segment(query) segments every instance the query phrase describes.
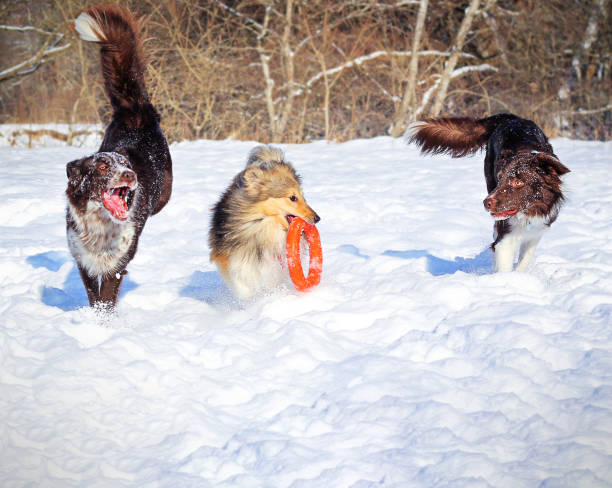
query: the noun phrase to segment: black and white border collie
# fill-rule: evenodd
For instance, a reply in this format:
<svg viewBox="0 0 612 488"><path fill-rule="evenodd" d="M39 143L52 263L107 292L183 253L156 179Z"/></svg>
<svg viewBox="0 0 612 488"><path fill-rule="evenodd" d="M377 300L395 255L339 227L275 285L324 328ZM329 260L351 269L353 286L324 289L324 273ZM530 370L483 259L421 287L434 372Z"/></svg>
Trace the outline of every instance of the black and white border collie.
<svg viewBox="0 0 612 488"><path fill-rule="evenodd" d="M125 268L135 255L139 237L149 216L156 214L165 206L171 196L172 178L172 163L166 140L159 126L159 114L150 102L145 86L143 75L146 66L140 34L141 24L128 10L117 6L95 6L79 15L75 22L75 28L83 40L100 43L101 61L105 90L114 112L98 152L67 164L68 186L66 192L68 202L66 216L68 245L75 259L89 298L90 305L115 308Z"/></svg>
<svg viewBox="0 0 612 488"><path fill-rule="evenodd" d="M479 119L464 117L453 117L429 119L413 123L407 134L408 141L416 143L423 153L447 153L454 157L461 157L474 152L486 145L484 170L488 195L484 201L484 206L494 219L494 242L490 245L495 254L495 269L500 272L513 271L515 257L518 251L519 257L516 271L525 271L544 232L556 219L564 199L560 177L570 171L555 155L546 135L535 123L511 114L499 114L490 117Z"/></svg>

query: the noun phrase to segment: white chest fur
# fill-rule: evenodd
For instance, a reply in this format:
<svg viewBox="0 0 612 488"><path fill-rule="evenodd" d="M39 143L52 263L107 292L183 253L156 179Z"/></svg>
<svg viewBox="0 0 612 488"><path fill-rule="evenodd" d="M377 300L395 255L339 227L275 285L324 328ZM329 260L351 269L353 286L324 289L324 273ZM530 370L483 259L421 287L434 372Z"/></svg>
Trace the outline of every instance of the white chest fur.
<svg viewBox="0 0 612 488"><path fill-rule="evenodd" d="M134 223L129 221L119 223L113 220L99 202L90 201L84 214L80 216L72 206L68 203L68 209L77 229L69 228L67 234L69 247L74 257L91 276L104 276L120 271L125 264L124 259L134 239L135 233Z"/></svg>
<svg viewBox="0 0 612 488"><path fill-rule="evenodd" d="M287 274L285 260L285 251L286 233L273 218L269 217L257 222L255 225L246 225L242 230L241 234L244 244L231 255L227 277L229 284L236 296L242 299L247 299L263 291L274 289L287 279ZM255 251L258 247L260 252Z"/></svg>
<svg viewBox="0 0 612 488"><path fill-rule="evenodd" d="M542 236L548 228L545 218L528 218L521 216L510 218L511 230L495 247L495 267L497 272L507 272L512 271L515 255L519 252L519 261L515 271L525 271L533 256L536 247Z"/></svg>

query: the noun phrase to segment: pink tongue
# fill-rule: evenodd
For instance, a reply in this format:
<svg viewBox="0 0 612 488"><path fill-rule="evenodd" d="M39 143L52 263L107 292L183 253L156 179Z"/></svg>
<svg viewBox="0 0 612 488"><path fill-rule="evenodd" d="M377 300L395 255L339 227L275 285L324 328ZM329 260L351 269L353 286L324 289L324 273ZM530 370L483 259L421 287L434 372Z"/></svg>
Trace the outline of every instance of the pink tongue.
<svg viewBox="0 0 612 488"><path fill-rule="evenodd" d="M119 192L114 193L110 193L105 190L102 193L102 200L104 205L112 214L116 219L122 220L126 220L127 216L127 205L123 199L119 196Z"/></svg>

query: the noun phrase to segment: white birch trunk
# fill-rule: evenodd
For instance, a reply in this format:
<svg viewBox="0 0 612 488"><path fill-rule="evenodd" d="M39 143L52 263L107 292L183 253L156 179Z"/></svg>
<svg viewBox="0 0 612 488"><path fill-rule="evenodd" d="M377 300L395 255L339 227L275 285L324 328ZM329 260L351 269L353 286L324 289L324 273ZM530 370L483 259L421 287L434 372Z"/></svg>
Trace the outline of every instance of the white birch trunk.
<svg viewBox="0 0 612 488"><path fill-rule="evenodd" d="M454 70L457 63L467 35L471 26L472 22L481 0L471 0L464 17L462 21L454 43L450 57L445 66L440 82L434 103L430 113L432 117L437 117L440 113L448 91L448 87L451 79L451 74Z"/></svg>
<svg viewBox="0 0 612 488"><path fill-rule="evenodd" d="M580 47L572 59L570 71L563 84L560 88L558 92L559 99L564 102L569 100L572 90L581 80L581 68L583 55L588 52L591 46L597 37L598 27L598 22L599 18L605 18L606 11L608 0L596 0L593 5L582 43Z"/></svg>
<svg viewBox="0 0 612 488"><path fill-rule="evenodd" d="M281 118L275 130L275 137L280 136L284 131L290 116L293 107L295 78L294 77L294 53L291 48L290 41L293 13L293 0L287 0L285 19L285 27L281 41L282 45L282 52L285 59L285 71L286 85L288 88L288 94L282 112Z"/></svg>
<svg viewBox="0 0 612 488"><path fill-rule="evenodd" d="M276 116L273 98L273 94L274 80L271 75L269 65L270 56L265 51L263 44L263 40L267 33L270 14L271 6L266 7L264 21L261 26L260 31L257 37L257 51L259 54L265 82L265 88L264 93L270 124L270 131L274 136L276 133Z"/></svg>
<svg viewBox="0 0 612 488"><path fill-rule="evenodd" d="M413 41L412 52L409 68L408 80L404 94L391 134L394 138L403 134L408 123L412 107L416 98L416 81L418 70L419 47L424 27L428 4L428 0L420 0L419 8Z"/></svg>

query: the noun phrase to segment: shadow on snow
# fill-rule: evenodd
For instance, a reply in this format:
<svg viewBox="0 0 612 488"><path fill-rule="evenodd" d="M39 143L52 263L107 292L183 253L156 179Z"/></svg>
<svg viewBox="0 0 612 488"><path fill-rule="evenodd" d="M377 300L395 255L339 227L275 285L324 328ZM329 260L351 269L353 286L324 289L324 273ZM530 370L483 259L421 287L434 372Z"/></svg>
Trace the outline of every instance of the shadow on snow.
<svg viewBox="0 0 612 488"><path fill-rule="evenodd" d="M232 294L225 284L219 273L215 271L201 272L203 271L195 271L191 276L189 284L184 287L180 290L180 296L194 299L205 302L211 305L225 303L231 300Z"/></svg>
<svg viewBox="0 0 612 488"><path fill-rule="evenodd" d="M50 306L57 307L64 311L72 311L82 307L89 306L88 298L77 267L73 265L64 282L61 288L52 287L44 285L42 288L41 299L44 304ZM71 259L67 253L55 251L50 251L31 256L26 259L26 262L35 268L43 267L53 272L57 272L65 262ZM138 287L137 283L130 279L129 274L124 277L121 287L120 297L132 290Z"/></svg>
<svg viewBox="0 0 612 488"><path fill-rule="evenodd" d="M446 260L435 256L424 250L385 250L382 255L404 259L412 259L427 258L427 271L434 276L453 274L459 271L475 274L486 274L491 272L492 266L492 253L488 247L476 256L472 258L457 257L453 260ZM73 266L66 278L61 288L42 286L41 300L45 305L57 307L65 311L71 311L89 305L86 292L77 268ZM180 296L187 297L202 301L212 305L232 302L232 295L217 271L200 272L196 270L191 276L189 284L180 289ZM56 273L65 262L71 258L65 252L50 251L27 257L26 262L35 268L43 267ZM362 254L356 246L348 244L337 247L339 251L357 256L369 260L369 255ZM139 286L132 280L126 274L121 287L120 297Z"/></svg>
<svg viewBox="0 0 612 488"><path fill-rule="evenodd" d="M437 257L425 250L408 250L404 251L396 250L386 250L381 255L404 259L413 259L426 258L427 266L427 270L432 276L437 276L453 274L459 271L472 274L487 274L492 272L492 254L491 249L487 247L476 256L472 258L457 257L452 260L448 260ZM370 256L364 254L355 246L351 244L347 244L337 247L338 251L366 259L369 259Z"/></svg>
<svg viewBox="0 0 612 488"><path fill-rule="evenodd" d="M453 274L459 271L472 274L487 274L491 272L492 268L492 251L487 247L476 256L472 258L457 257L452 260L448 260L437 257L424 250L409 250L405 251L389 250L382 253L386 256L397 257L403 259L416 259L425 257L427 262L427 271L434 276L448 275Z"/></svg>

